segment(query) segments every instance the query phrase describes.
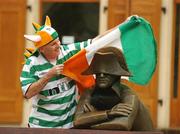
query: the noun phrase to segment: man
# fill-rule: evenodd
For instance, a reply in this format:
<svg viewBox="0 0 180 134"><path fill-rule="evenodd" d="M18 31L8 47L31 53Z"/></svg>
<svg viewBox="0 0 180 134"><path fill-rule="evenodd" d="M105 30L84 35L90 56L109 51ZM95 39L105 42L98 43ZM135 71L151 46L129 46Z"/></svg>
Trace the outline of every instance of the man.
<svg viewBox="0 0 180 134"><path fill-rule="evenodd" d="M69 128L73 127L73 123L72 123L77 103L76 98L77 92L75 83L72 79L68 78L61 74L63 67L63 63L83 48L90 44L91 39L85 42L72 44L64 46L59 44L61 43L58 37L58 33L51 26L51 22L48 16L46 18L45 25L41 26L36 23L32 23L36 31L35 35L25 35L25 38L34 42L34 44L37 49L26 61L24 65L20 79L23 92L24 96L28 99L32 98L32 108L31 113L29 119L29 127L46 127Z"/></svg>
<svg viewBox="0 0 180 134"><path fill-rule="evenodd" d="M140 100L139 100L137 95L128 87L120 83L121 76L131 76L126 64L125 60L121 51L117 49L112 47L103 48L96 52L94 57L91 63L89 68L82 73L82 74L86 75L95 74L96 78L95 82L96 84L93 89L86 90L80 99L75 116L74 124L75 128L84 128L101 129L124 130L133 130L142 131L153 130L152 122L148 111Z"/></svg>

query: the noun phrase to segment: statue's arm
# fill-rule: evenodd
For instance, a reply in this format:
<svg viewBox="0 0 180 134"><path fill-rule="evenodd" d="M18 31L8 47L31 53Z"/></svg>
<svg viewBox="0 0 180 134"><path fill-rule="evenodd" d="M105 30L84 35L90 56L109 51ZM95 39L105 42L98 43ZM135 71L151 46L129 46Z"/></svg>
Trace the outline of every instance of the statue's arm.
<svg viewBox="0 0 180 134"><path fill-rule="evenodd" d="M132 117L136 116L137 112L139 108L139 101L140 101L137 95L130 92L126 92L128 93L124 93L124 98L123 96L122 103L123 103L127 104L131 106L132 110L130 114L130 116L135 115Z"/></svg>
<svg viewBox="0 0 180 134"><path fill-rule="evenodd" d="M129 118L131 118L130 122L131 121L136 117L133 116L136 115L135 105L134 105L136 100L136 96L132 95L133 96L126 96L123 101L125 102L121 102L116 105L111 109L110 110L98 111L86 100L80 101L75 114L74 126L77 128L83 127L84 128L89 127L96 125L103 127L102 126L98 124L102 124L107 130L106 125L110 126L109 125L109 124L117 126L118 125L122 126L122 123L117 122L118 121L113 122L113 119L118 118L126 118L124 123L123 121L123 124L125 124L124 128L125 127L128 131L129 125L131 128L131 122L129 124ZM124 121L124 119L122 120Z"/></svg>
<svg viewBox="0 0 180 134"><path fill-rule="evenodd" d="M87 128L91 127L91 125L93 125L103 122L108 119L108 117L106 111L94 111L85 113L84 112L80 114L81 113L77 114L77 113L75 114L74 127L77 128L86 127L84 128L88 127Z"/></svg>
<svg viewBox="0 0 180 134"><path fill-rule="evenodd" d="M114 106L111 110L107 111L108 119L109 119L108 121L93 125L92 128L98 129L102 129L119 130L131 130L134 120L135 120L138 108L138 99L136 95L128 95L123 98L122 102L121 102Z"/></svg>
<svg viewBox="0 0 180 134"><path fill-rule="evenodd" d="M132 127L135 119L136 119L137 114L139 107L139 100L137 95L133 94L129 95L128 95L124 97L123 102L123 103L128 104L130 105L132 109L128 116L125 118L127 118L126 122L127 120L126 126L127 130L131 130Z"/></svg>
<svg viewBox="0 0 180 134"><path fill-rule="evenodd" d="M108 118L107 115L106 111L97 111L90 103L91 96L92 90L85 90L83 94L82 94L78 103L78 104L75 114L74 123L74 127L77 128L84 127L82 128L89 127L93 124L95 124L101 122L102 122Z"/></svg>

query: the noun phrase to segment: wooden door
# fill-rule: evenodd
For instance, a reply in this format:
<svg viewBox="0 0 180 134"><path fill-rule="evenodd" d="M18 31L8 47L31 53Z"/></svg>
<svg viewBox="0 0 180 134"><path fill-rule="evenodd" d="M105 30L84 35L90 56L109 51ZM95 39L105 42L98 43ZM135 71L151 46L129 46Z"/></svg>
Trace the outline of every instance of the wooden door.
<svg viewBox="0 0 180 134"><path fill-rule="evenodd" d="M170 118L170 127L175 128L180 128L180 0L174 0L174 26L173 35L172 56L171 73L172 73L171 78L171 95Z"/></svg>
<svg viewBox="0 0 180 134"><path fill-rule="evenodd" d="M153 28L154 33L158 44L159 40L159 31L161 7L161 1L159 0L109 0L109 15L108 20L109 28L113 27L122 22L129 16L134 14L145 18L146 19L150 22ZM149 109L150 112L155 126L156 126L157 116L157 102L158 82L158 64L157 67L152 79L147 85L143 86L142 86L127 82L128 81L124 82L127 83L130 87L136 91L141 99L144 103ZM158 47L159 49L159 44Z"/></svg>
<svg viewBox="0 0 180 134"><path fill-rule="evenodd" d="M2 124L9 123L7 124L14 123L20 123L22 118L22 101L23 103L22 95L19 78L21 70L23 58L24 47L25 47L23 35L25 32L25 4L26 0L1 0L0 3L0 123Z"/></svg>
<svg viewBox="0 0 180 134"><path fill-rule="evenodd" d="M108 14L108 29L112 28L118 24L122 23L129 15L130 5L130 0L109 0L109 4L108 7L109 5Z"/></svg>

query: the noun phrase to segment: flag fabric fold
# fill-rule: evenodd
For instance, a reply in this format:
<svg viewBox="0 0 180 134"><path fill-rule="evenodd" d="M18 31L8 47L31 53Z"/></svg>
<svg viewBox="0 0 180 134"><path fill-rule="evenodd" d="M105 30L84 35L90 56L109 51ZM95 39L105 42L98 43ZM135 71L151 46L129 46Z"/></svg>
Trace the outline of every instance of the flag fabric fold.
<svg viewBox="0 0 180 134"><path fill-rule="evenodd" d="M77 82L80 84L78 85L82 85L82 88L88 88L92 85L94 85L94 77L91 75L86 76L81 75L81 72L85 71L83 70L85 69L89 66L86 56L86 50L84 49L82 50L67 61L64 63L64 67L63 74L68 76L69 77L73 79Z"/></svg>
<svg viewBox="0 0 180 134"><path fill-rule="evenodd" d="M128 18L128 19L113 30L112 31L97 39L91 44L79 52L64 63L64 67L63 74L73 79L77 82L84 88L88 88L94 85L94 79L93 75L87 76L81 75L81 74L84 70L88 68L89 64L90 64L95 53L97 51L101 48L112 46L110 47L115 47L121 50L124 54L129 71L132 73L132 77L129 77L128 80L137 84L143 85L147 84L150 80L154 72L156 67L157 57L156 43L152 28L151 27L150 23L148 21L141 17L136 16L132 16Z"/></svg>

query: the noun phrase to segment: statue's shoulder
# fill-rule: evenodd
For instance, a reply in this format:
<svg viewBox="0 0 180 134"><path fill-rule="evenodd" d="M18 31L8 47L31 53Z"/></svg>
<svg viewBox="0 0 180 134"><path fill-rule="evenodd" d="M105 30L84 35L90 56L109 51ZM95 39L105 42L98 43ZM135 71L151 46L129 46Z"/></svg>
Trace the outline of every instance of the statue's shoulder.
<svg viewBox="0 0 180 134"><path fill-rule="evenodd" d="M121 91L124 90L132 90L132 89L123 83L118 83L120 82L114 84L116 85L114 87L121 89Z"/></svg>
<svg viewBox="0 0 180 134"><path fill-rule="evenodd" d="M132 94L137 95L135 91L131 88L125 84L124 83L120 83L119 86L122 92L124 92Z"/></svg>

